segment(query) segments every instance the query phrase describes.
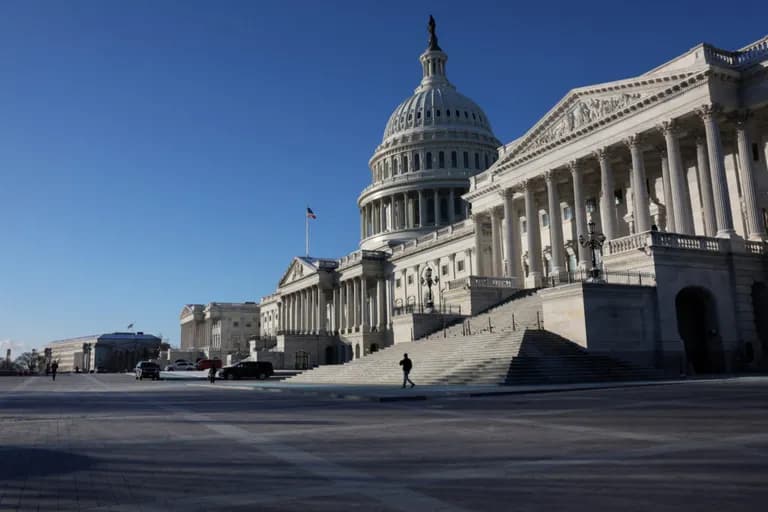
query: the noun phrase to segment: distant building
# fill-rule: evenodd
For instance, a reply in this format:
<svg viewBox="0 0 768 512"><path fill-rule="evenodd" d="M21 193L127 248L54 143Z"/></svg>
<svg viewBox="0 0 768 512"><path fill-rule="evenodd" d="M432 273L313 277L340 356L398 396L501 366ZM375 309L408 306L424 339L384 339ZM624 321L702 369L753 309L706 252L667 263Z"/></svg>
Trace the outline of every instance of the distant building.
<svg viewBox="0 0 768 512"><path fill-rule="evenodd" d="M162 341L159 337L141 332L117 332L108 334L94 335L67 339L50 342L45 348L50 350L50 359L58 362L60 371L73 371L77 367L84 371L95 370L101 368L107 371L120 371L133 368L138 361L156 358Z"/></svg>
<svg viewBox="0 0 768 512"><path fill-rule="evenodd" d="M261 325L259 310L259 305L254 302L236 303L213 302L206 305L196 304L189 304L184 307L180 315L181 335L181 349L185 351L199 351L210 357L222 357L231 353L248 352L248 340L259 337Z"/></svg>

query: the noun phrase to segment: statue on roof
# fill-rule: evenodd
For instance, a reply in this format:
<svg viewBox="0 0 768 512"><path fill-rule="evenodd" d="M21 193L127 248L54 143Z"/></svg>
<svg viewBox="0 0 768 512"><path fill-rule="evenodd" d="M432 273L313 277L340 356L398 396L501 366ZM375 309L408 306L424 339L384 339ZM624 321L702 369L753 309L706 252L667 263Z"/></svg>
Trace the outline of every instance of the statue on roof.
<svg viewBox="0 0 768 512"><path fill-rule="evenodd" d="M429 42L428 51L442 51L438 44L438 39L436 35L435 28L436 24L434 19L432 15L430 15L428 25L428 31L430 35Z"/></svg>

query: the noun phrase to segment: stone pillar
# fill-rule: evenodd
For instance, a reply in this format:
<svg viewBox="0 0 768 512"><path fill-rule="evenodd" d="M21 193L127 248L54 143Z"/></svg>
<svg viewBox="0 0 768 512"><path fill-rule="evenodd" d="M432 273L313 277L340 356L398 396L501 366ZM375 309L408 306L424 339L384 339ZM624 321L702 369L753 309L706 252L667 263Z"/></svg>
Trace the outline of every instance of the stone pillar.
<svg viewBox="0 0 768 512"><path fill-rule="evenodd" d="M576 224L577 238L575 242L578 246L579 268L586 269L591 257L587 248L578 243L578 236L587 236L587 221L584 194L583 193L582 174L583 170L580 164L576 161L571 161L569 167L573 182L574 208L574 213Z"/></svg>
<svg viewBox="0 0 768 512"><path fill-rule="evenodd" d="M709 166L708 156L706 144L706 139L703 137L696 137L697 161L697 167L701 193L703 210L704 231L706 236L713 237L717 234L717 228L713 198L712 181Z"/></svg>
<svg viewBox="0 0 768 512"><path fill-rule="evenodd" d="M720 136L720 130L716 118L719 108L715 105L704 105L698 111L705 128L710 169L712 181L713 199L717 228L716 236L723 238L736 238L737 236L734 229L728 192L724 159Z"/></svg>
<svg viewBox="0 0 768 512"><path fill-rule="evenodd" d="M502 259L500 237L500 214L495 208L491 210L491 238L492 270L491 275L495 276L499 276L503 275L501 269L502 263Z"/></svg>
<svg viewBox="0 0 768 512"><path fill-rule="evenodd" d="M559 278L561 273L566 269L564 259L564 248L562 222L562 218L559 195L556 178L553 171L547 171L545 174L545 180L547 185L549 214L549 225L550 235L552 264L551 273Z"/></svg>
<svg viewBox="0 0 768 512"><path fill-rule="evenodd" d="M395 197L390 195L388 199L390 204L388 216L389 228L390 231L396 231L395 216Z"/></svg>
<svg viewBox="0 0 768 512"><path fill-rule="evenodd" d="M426 207L424 193L423 189L418 191L419 215L419 227L426 227Z"/></svg>
<svg viewBox="0 0 768 512"><path fill-rule="evenodd" d="M365 276L360 277L360 299L361 321L361 328L362 332L369 332L371 323L369 316L370 310L368 300L367 280Z"/></svg>
<svg viewBox="0 0 768 512"><path fill-rule="evenodd" d="M402 197L402 225L403 229L411 228L408 213L408 194L403 192Z"/></svg>
<svg viewBox="0 0 768 512"><path fill-rule="evenodd" d="M596 151L594 155L599 162L601 175L601 192L600 201L601 221L603 233L608 241L616 237L618 231L617 222L617 214L614 194L615 188L615 182L612 168L610 164L608 150L604 148Z"/></svg>
<svg viewBox="0 0 768 512"><path fill-rule="evenodd" d="M352 288L352 314L351 316L352 320L353 330L358 330L360 325L359 308L360 301L359 282L358 278L354 278L351 280Z"/></svg>
<svg viewBox="0 0 768 512"><path fill-rule="evenodd" d="M379 212L380 216L379 220L380 228L380 232L384 232L387 230L386 217L386 206L384 198L379 200Z"/></svg>
<svg viewBox="0 0 768 512"><path fill-rule="evenodd" d="M673 122L665 122L660 126L665 139L667 152L669 157L669 172L672 191L672 204L674 212L675 224L676 232L689 235L694 235L694 229L689 190L683 167L679 144L678 135L676 128Z"/></svg>
<svg viewBox="0 0 768 512"><path fill-rule="evenodd" d="M505 276L515 278L520 277L521 266L520 261L519 235L518 230L519 221L514 210L513 199L514 191L511 189L507 189L502 192L504 207L504 217L505 221L504 226L505 266Z"/></svg>
<svg viewBox="0 0 768 512"><path fill-rule="evenodd" d="M386 320L386 278L381 278L377 280L376 298L377 296L377 329L380 333L385 330L387 325Z"/></svg>
<svg viewBox="0 0 768 512"><path fill-rule="evenodd" d="M404 294L403 305L407 305L408 296L407 275L407 269L402 269L401 271L401 275L403 290Z"/></svg>
<svg viewBox="0 0 768 512"><path fill-rule="evenodd" d="M538 216L533 195L532 184L529 180L523 184L527 230L527 247L529 266L529 273L525 286L532 287L538 286L541 282L542 277L541 264L541 247Z"/></svg>
<svg viewBox="0 0 768 512"><path fill-rule="evenodd" d="M648 193L646 183L646 175L640 139L640 135L633 135L625 140L625 144L629 147L632 161L632 180L633 202L635 206L634 217L635 229L638 234L650 230L651 225ZM580 260L582 252L580 247Z"/></svg>
<svg viewBox="0 0 768 512"><path fill-rule="evenodd" d="M663 148L658 148L658 150L661 161L663 188L665 212L666 219L665 222L665 231L670 232L676 232L675 213L674 214L673 198L667 150Z"/></svg>
<svg viewBox="0 0 768 512"><path fill-rule="evenodd" d="M739 175L744 206L745 221L747 237L751 240L761 241L765 239L765 228L763 216L758 204L754 180L754 171L751 153L751 143L749 135L749 122L750 112L740 112L736 120L737 140L739 159Z"/></svg>
<svg viewBox="0 0 768 512"><path fill-rule="evenodd" d="M415 204L415 197L409 197L408 206L409 225L412 229L417 227L416 223Z"/></svg>
<svg viewBox="0 0 768 512"><path fill-rule="evenodd" d="M454 187L449 188L448 205L448 220L449 224L453 224L455 221L455 196Z"/></svg>
<svg viewBox="0 0 768 512"><path fill-rule="evenodd" d="M434 226L440 226L440 208L439 193L439 189L435 188L434 191L434 211L435 219Z"/></svg>
<svg viewBox="0 0 768 512"><path fill-rule="evenodd" d="M388 279L386 289L386 318L387 326L390 330L392 327L393 308L394 298L394 279Z"/></svg>
<svg viewBox="0 0 768 512"><path fill-rule="evenodd" d="M421 278L423 267L422 263L416 266L416 278L415 278L417 290L416 298L419 305L423 305L423 294L421 282Z"/></svg>
<svg viewBox="0 0 768 512"><path fill-rule="evenodd" d="M360 210L360 238L361 240L365 238L366 238L365 229L365 207L361 207Z"/></svg>
<svg viewBox="0 0 768 512"><path fill-rule="evenodd" d="M475 247L474 251L475 257L474 274L472 272L471 258L470 261L470 275L477 275L480 276L484 275L484 270L482 266L482 259L480 255L482 252L482 218L480 213L472 213L473 222L475 227L474 232L474 243Z"/></svg>
<svg viewBox="0 0 768 512"><path fill-rule="evenodd" d="M477 251L477 248L473 249L469 248L471 249L466 249L465 252L466 259L468 263L468 274L469 276L476 275L472 272L474 272L473 261L474 257L474 253L478 252Z"/></svg>

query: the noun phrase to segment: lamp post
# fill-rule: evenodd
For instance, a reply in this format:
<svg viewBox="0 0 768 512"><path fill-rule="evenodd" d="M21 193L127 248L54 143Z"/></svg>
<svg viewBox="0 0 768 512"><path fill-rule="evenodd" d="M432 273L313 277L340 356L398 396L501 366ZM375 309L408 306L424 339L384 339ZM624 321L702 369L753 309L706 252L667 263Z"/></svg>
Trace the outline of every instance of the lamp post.
<svg viewBox="0 0 768 512"><path fill-rule="evenodd" d="M427 266L424 271L422 277L421 281L423 285L427 287L426 306L427 308L432 309L434 305L432 290L432 285L439 283L439 278L436 276L433 277L433 272L431 267Z"/></svg>
<svg viewBox="0 0 768 512"><path fill-rule="evenodd" d="M606 239L602 233L595 233L595 224L593 220L588 223L588 233L586 237L583 234L579 235L579 242L582 246L590 249L591 253L591 262L590 277L586 280L589 282L604 282L600 277L601 272L597 265L597 252L600 251Z"/></svg>

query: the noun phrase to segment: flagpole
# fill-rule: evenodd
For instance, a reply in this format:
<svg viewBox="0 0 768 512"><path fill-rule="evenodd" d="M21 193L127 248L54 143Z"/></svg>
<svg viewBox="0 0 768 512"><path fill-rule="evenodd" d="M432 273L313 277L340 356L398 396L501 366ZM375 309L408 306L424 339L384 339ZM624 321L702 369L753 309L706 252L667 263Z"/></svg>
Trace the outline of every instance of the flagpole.
<svg viewBox="0 0 768 512"><path fill-rule="evenodd" d="M309 217L308 212L309 208L307 205L307 212L305 212L305 247L306 257L309 257Z"/></svg>

